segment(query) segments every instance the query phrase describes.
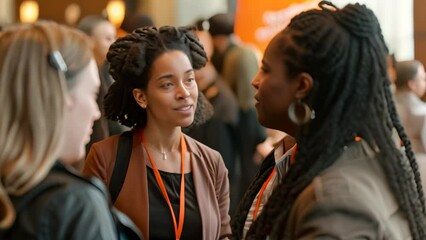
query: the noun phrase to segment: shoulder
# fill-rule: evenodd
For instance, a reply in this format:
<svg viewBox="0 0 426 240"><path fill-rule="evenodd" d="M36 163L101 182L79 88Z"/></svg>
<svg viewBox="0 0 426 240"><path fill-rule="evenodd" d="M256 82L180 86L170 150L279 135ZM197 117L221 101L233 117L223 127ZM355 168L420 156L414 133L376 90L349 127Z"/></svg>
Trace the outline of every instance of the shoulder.
<svg viewBox="0 0 426 240"><path fill-rule="evenodd" d="M397 92L395 95L395 101L399 107L403 108L404 107L405 107L416 113L425 114L426 114L426 103L413 93L409 92Z"/></svg>
<svg viewBox="0 0 426 240"><path fill-rule="evenodd" d="M102 140L97 142L92 145L92 148L96 151L103 151L101 152L108 151L112 151L116 149L119 141L120 135L121 134L116 134L118 135L114 135Z"/></svg>
<svg viewBox="0 0 426 240"><path fill-rule="evenodd" d="M115 239L117 231L112 215L107 202L103 195L98 191L93 188L68 188L59 192L49 201L48 206L43 212L40 227L41 225L42 235L52 235L51 239Z"/></svg>
<svg viewBox="0 0 426 240"><path fill-rule="evenodd" d="M382 167L379 163L376 157L376 153L368 146L366 142L360 141L352 144L338 159L332 166L313 180L312 186L315 191L316 200L333 200L341 198L347 198L357 202L361 205L365 205L366 208L371 208L371 211L377 212L377 207L381 205L380 210L388 212L389 215L395 212L398 207L396 200L393 195L393 192Z"/></svg>
<svg viewBox="0 0 426 240"><path fill-rule="evenodd" d="M106 185L109 176L112 171L113 167L115 163L115 158L117 150L119 135L115 135L100 141L93 144L90 149L84 162L83 174L89 176L98 176Z"/></svg>
<svg viewBox="0 0 426 240"><path fill-rule="evenodd" d="M109 169L115 160L115 158L117 150L120 137L120 135L114 135L112 136L97 142L93 143L87 155L83 172L85 172L85 169L89 166L97 162L97 164L106 165L103 167L107 167Z"/></svg>
<svg viewBox="0 0 426 240"><path fill-rule="evenodd" d="M258 57L255 52L253 48L250 47L243 44L239 44L234 47L230 49L225 58L225 62L229 64L229 63L233 63L244 62L245 64L249 64L258 65Z"/></svg>
<svg viewBox="0 0 426 240"><path fill-rule="evenodd" d="M19 224L29 221L37 222L37 235L44 239L100 239L115 239L116 233L105 192L93 185L87 180L75 174L62 170L55 170L50 172L46 178L26 195L19 199L17 203L23 205L21 216L18 220Z"/></svg>
<svg viewBox="0 0 426 240"><path fill-rule="evenodd" d="M97 172L101 172L103 173L108 172L114 167L118 147L121 134L117 134L109 137L93 144L90 149L89 153L88 153L84 164L83 173L85 174L92 175ZM105 176L95 175L106 181ZM129 132L130 136L133 132Z"/></svg>
<svg viewBox="0 0 426 240"><path fill-rule="evenodd" d="M242 56L257 57L256 54L256 50L252 47L244 43L239 43L234 46L236 47L231 48L229 52L229 54L239 55L240 57Z"/></svg>
<svg viewBox="0 0 426 240"><path fill-rule="evenodd" d="M374 238L382 234L409 234L407 222L405 221L384 171L376 159L376 155L372 149L368 147L366 143L362 141L350 146L339 158L335 164L314 179L302 192L298 197L292 208L291 215L291 220L287 223L302 232L310 226L315 225L319 232L336 234L340 236L347 236L348 229L352 228L354 232L360 233L363 231L371 233ZM400 226L401 232L395 233L392 229L396 225Z"/></svg>
<svg viewBox="0 0 426 240"><path fill-rule="evenodd" d="M51 183L56 185L55 191L50 199L50 204L57 204L59 208L65 209L69 207L70 209L74 208L74 211L77 207L86 208L93 208L94 205L102 205L107 206L107 196L105 190L105 186L98 179L94 178L91 180L86 179L77 175L65 172L54 172L49 174L43 182L47 184ZM96 185L91 183L91 181L96 181Z"/></svg>

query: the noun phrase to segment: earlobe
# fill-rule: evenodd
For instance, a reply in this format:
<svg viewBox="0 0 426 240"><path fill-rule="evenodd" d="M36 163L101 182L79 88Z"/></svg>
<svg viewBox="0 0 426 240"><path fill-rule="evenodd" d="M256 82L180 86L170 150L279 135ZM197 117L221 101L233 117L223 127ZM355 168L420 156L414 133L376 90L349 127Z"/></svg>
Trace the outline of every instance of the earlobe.
<svg viewBox="0 0 426 240"><path fill-rule="evenodd" d="M133 96L135 100L138 104L140 106L145 109L147 107L147 103L146 98L144 92L140 89L135 88L134 90L133 88L132 94L133 92Z"/></svg>
<svg viewBox="0 0 426 240"><path fill-rule="evenodd" d="M415 84L414 80L408 80L407 83L408 90L409 89L412 91L416 90L415 89Z"/></svg>
<svg viewBox="0 0 426 240"><path fill-rule="evenodd" d="M297 99L302 99L306 97L310 92L313 86L314 82L314 81L311 75L305 72L304 72L300 74L299 73L298 79L299 85L297 89L296 96Z"/></svg>

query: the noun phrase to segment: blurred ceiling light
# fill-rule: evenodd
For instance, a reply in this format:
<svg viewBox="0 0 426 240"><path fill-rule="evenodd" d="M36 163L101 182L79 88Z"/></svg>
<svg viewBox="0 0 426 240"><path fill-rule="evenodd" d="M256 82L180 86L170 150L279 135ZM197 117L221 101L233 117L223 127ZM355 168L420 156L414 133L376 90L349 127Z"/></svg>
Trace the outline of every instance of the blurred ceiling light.
<svg viewBox="0 0 426 240"><path fill-rule="evenodd" d="M110 0L108 3L106 8L109 21L117 28L119 28L124 19L125 15L125 5L124 1L120 0Z"/></svg>
<svg viewBox="0 0 426 240"><path fill-rule="evenodd" d="M39 6L37 2L33 0L25 0L27 1L23 1L20 6L20 18L21 22L26 23L30 23L34 22L38 19L39 13Z"/></svg>
<svg viewBox="0 0 426 240"><path fill-rule="evenodd" d="M81 13L81 9L79 5L75 3L71 3L73 4L70 4L66 7L64 16L65 18L66 23L67 23L70 25L75 25L77 21L80 17Z"/></svg>

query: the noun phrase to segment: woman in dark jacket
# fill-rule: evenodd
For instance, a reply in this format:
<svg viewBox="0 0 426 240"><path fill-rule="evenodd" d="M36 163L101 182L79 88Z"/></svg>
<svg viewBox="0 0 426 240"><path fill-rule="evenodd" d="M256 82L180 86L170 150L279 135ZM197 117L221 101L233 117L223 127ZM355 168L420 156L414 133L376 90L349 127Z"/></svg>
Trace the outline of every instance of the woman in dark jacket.
<svg viewBox="0 0 426 240"><path fill-rule="evenodd" d="M68 169L68 165L85 156L85 144L89 141L92 122L101 116L96 103L96 96L99 86L99 80L96 64L90 50L91 46L83 34L73 29L50 22L41 22L5 30L0 36L0 98L3 102L0 129L0 239L118 239L121 232L114 221L115 216L123 220L124 216L111 211L103 185L97 180L89 181ZM136 235L131 235L135 239L139 239L136 229Z"/></svg>

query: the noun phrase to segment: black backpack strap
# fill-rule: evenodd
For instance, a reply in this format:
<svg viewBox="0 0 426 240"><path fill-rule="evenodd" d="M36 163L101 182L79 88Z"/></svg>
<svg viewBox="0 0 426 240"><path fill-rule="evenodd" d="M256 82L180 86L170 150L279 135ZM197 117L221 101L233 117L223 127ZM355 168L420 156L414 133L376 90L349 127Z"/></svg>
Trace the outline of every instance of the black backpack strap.
<svg viewBox="0 0 426 240"><path fill-rule="evenodd" d="M114 168L111 179L109 185L109 191L111 196L111 200L114 205L116 200L124 182L130 160L132 149L133 136L132 131L126 131L120 135L119 140L115 163Z"/></svg>

